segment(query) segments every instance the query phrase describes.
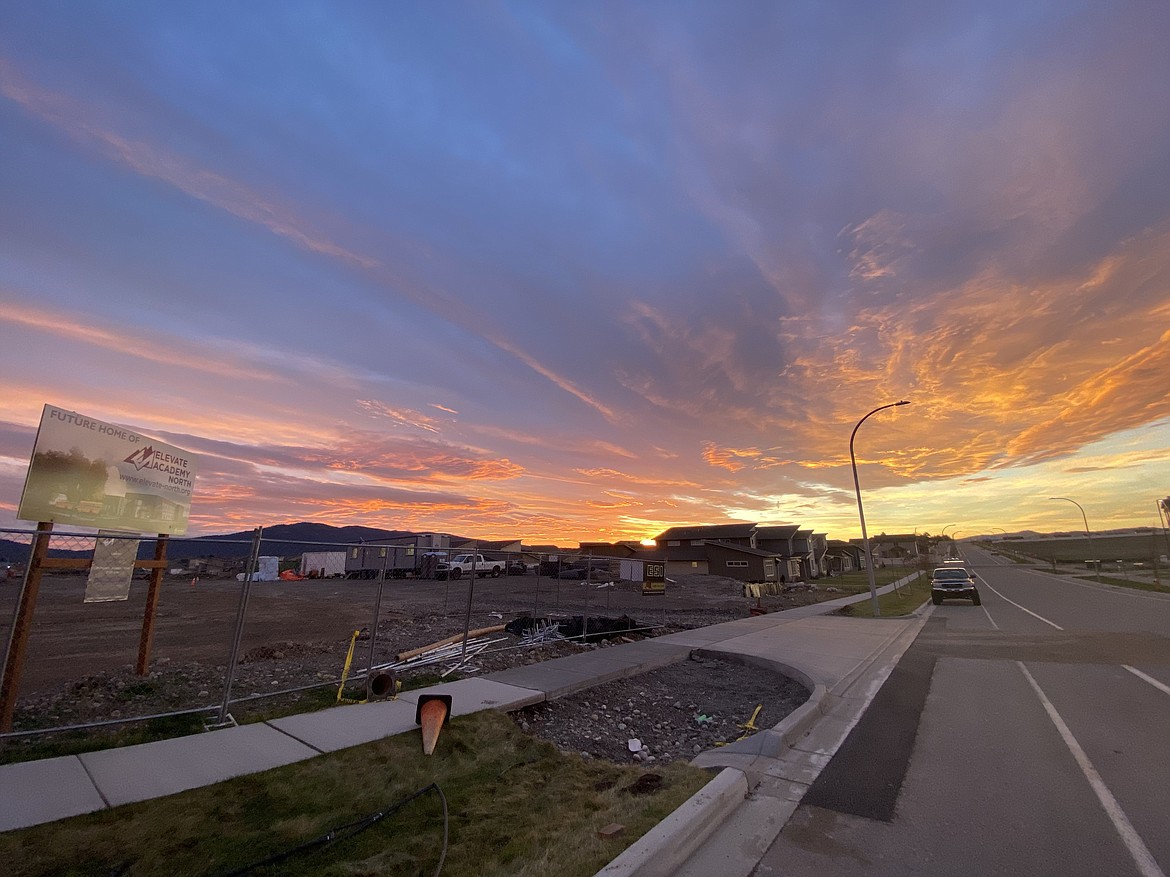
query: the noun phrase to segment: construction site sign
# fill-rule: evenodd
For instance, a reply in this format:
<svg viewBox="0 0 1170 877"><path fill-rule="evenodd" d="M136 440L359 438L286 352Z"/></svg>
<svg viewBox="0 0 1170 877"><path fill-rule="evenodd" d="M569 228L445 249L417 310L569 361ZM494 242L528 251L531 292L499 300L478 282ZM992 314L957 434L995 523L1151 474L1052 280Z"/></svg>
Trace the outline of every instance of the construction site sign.
<svg viewBox="0 0 1170 877"><path fill-rule="evenodd" d="M17 515L18 519L127 531L180 535L186 532L195 478L195 460L189 452L122 427L46 404L44 408Z"/></svg>
<svg viewBox="0 0 1170 877"><path fill-rule="evenodd" d="M644 563L643 572L642 595L665 595L666 586L665 563L648 561Z"/></svg>

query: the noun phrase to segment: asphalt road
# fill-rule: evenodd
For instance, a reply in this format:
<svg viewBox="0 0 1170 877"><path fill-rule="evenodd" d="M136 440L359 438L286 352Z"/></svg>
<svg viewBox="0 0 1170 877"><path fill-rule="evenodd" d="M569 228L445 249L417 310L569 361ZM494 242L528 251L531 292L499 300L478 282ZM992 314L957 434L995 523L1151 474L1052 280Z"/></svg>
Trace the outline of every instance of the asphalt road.
<svg viewBox="0 0 1170 877"><path fill-rule="evenodd" d="M905 657L909 672L892 674L868 712L808 794L754 873L793 875L1163 875L1170 872L1170 596L1080 582L1012 564L972 548L967 557L980 576L981 608L955 600L939 606ZM893 810L870 804L896 793ZM921 685L921 674L930 666L929 685Z"/></svg>

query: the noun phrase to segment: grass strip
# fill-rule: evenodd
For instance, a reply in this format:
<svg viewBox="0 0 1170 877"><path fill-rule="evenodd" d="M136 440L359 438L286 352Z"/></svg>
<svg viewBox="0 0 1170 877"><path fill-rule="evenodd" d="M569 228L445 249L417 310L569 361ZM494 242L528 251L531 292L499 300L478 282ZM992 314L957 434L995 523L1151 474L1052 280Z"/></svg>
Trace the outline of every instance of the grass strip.
<svg viewBox="0 0 1170 877"><path fill-rule="evenodd" d="M819 590L831 587L846 595L860 593L868 591L868 577L866 572L863 570L837 574L816 580ZM911 568L893 566L874 569L875 585L879 587L893 582L912 572Z"/></svg>
<svg viewBox="0 0 1170 877"><path fill-rule="evenodd" d="M1138 579L1126 579L1113 576L1102 575L1099 583L1121 587L1146 591L1165 593L1170 589L1164 585L1160 585ZM1058 570L1054 574L1051 570L1045 569L1051 574L1068 576L1084 582L1099 582L1095 574L1075 574Z"/></svg>
<svg viewBox="0 0 1170 877"><path fill-rule="evenodd" d="M881 617L895 617L909 615L930 598L930 581L929 576L919 573L916 579L904 585L900 585L896 591L891 591L878 597ZM850 605L850 615L857 617L873 617L872 600L864 600Z"/></svg>
<svg viewBox="0 0 1170 877"><path fill-rule="evenodd" d="M220 875L297 847L335 827L366 818L436 782L443 790L450 808L445 875L567 875L592 875L709 781L711 773L680 763L644 767L581 759L521 732L508 716L491 710L453 719L442 733L434 756L422 756L418 734L409 733L211 786L0 835L0 857L7 875ZM438 797L426 794L361 833L281 861L278 868L255 870L256 875L420 875L433 873L442 850L443 816ZM626 827L618 837L601 839L597 831L614 822Z"/></svg>

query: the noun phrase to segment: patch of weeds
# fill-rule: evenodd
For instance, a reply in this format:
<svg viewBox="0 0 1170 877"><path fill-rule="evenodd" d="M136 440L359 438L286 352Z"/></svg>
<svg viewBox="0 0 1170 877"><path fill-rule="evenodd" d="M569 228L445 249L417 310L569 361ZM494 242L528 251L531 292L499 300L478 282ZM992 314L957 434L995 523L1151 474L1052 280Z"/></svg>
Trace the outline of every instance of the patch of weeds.
<svg viewBox="0 0 1170 877"><path fill-rule="evenodd" d="M150 682L144 681L142 682L137 682L127 685L116 693L115 699L124 702L132 700L137 697L145 697L154 695L157 691L157 686Z"/></svg>

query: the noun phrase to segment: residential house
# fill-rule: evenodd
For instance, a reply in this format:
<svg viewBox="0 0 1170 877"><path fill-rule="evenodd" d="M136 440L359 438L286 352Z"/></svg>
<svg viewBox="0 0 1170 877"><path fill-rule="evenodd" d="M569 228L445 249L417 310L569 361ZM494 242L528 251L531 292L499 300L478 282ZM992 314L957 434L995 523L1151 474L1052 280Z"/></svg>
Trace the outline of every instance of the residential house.
<svg viewBox="0 0 1170 877"><path fill-rule="evenodd" d="M929 541L927 537L914 534L900 534L888 535L884 533L870 538L870 550L876 566L905 566L914 565L922 557L929 553ZM860 539L851 539L849 543L861 546L864 541Z"/></svg>
<svg viewBox="0 0 1170 877"><path fill-rule="evenodd" d="M800 529L792 536L793 556L799 560L800 568L800 577L806 581L818 578L822 575L821 562L823 551L824 537L819 537L810 529Z"/></svg>
<svg viewBox="0 0 1170 877"><path fill-rule="evenodd" d="M704 545L707 553L708 571L712 574L719 575L747 582L777 582L785 560L783 556L770 551L734 543L710 540Z"/></svg>
<svg viewBox="0 0 1170 877"><path fill-rule="evenodd" d="M840 540L828 540L825 558L828 574L841 574L860 570L864 568L862 556L864 552L862 547Z"/></svg>
<svg viewBox="0 0 1170 877"><path fill-rule="evenodd" d="M710 572L706 543L711 540L755 549L754 532L757 525L753 522L715 525L692 525L673 527L655 537L658 552L666 559L666 575L706 573Z"/></svg>
<svg viewBox="0 0 1170 877"><path fill-rule="evenodd" d="M784 582L800 581L802 577L800 558L796 556L793 544L793 538L800 529L799 525L792 524L768 525L756 526L756 547L784 558L778 574Z"/></svg>

